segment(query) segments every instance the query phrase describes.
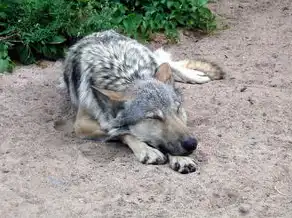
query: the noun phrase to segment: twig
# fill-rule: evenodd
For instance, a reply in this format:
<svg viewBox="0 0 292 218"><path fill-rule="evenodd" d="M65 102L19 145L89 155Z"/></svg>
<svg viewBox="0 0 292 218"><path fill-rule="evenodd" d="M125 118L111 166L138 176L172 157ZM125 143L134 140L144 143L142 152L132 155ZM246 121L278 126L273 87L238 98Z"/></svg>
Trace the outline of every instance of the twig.
<svg viewBox="0 0 292 218"><path fill-rule="evenodd" d="M13 31L9 33L13 35L4 36L0 36L0 41L5 40L12 38L16 36L20 36L19 35L16 31Z"/></svg>
<svg viewBox="0 0 292 218"><path fill-rule="evenodd" d="M279 183L278 181L274 187L275 190L280 194L284 196L290 197L289 196L289 195L282 193L277 187L278 182Z"/></svg>

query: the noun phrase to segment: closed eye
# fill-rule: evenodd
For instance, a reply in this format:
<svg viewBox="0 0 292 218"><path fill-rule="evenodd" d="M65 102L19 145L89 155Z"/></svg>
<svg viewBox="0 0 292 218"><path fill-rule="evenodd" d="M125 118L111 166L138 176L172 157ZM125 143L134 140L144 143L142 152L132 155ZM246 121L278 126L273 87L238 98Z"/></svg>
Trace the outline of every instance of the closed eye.
<svg viewBox="0 0 292 218"><path fill-rule="evenodd" d="M162 121L164 121L164 117L162 112L156 113L149 112L146 116L148 119L152 119Z"/></svg>
<svg viewBox="0 0 292 218"><path fill-rule="evenodd" d="M156 115L155 115L150 118L153 119L154 119L162 121L164 120L163 117Z"/></svg>
<svg viewBox="0 0 292 218"><path fill-rule="evenodd" d="M155 115L151 116L152 117L147 116L147 119L153 120L164 121L164 118L160 116L156 115Z"/></svg>

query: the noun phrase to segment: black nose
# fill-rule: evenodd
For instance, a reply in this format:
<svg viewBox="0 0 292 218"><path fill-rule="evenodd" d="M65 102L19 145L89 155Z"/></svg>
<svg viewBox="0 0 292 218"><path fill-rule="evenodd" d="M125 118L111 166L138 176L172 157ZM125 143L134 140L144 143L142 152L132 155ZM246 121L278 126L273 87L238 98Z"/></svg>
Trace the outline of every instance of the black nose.
<svg viewBox="0 0 292 218"><path fill-rule="evenodd" d="M184 139L182 143L183 148L187 150L188 151L194 151L197 147L198 142L197 141L195 138L191 137Z"/></svg>

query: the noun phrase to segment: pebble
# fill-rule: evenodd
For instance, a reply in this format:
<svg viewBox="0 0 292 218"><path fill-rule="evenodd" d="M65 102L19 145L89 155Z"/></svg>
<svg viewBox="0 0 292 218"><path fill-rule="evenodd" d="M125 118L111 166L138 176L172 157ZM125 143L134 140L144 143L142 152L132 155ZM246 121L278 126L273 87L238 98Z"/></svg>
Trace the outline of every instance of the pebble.
<svg viewBox="0 0 292 218"><path fill-rule="evenodd" d="M243 214L245 214L249 213L249 212L251 208L252 207L248 204L241 204L239 208L239 212Z"/></svg>

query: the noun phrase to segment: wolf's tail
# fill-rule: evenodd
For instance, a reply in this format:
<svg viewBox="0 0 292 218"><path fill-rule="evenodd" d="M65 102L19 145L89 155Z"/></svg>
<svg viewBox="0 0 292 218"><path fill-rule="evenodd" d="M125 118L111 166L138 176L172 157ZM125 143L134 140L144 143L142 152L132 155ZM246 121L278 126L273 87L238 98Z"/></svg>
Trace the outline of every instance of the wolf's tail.
<svg viewBox="0 0 292 218"><path fill-rule="evenodd" d="M188 83L204 83L208 82L212 80L219 80L224 78L225 74L223 71L217 64L210 62L202 60L191 60L173 61L171 58L171 54L165 51L161 48L157 50L156 49L155 54L159 62L161 63L165 62L169 63L173 71L175 81L179 82Z"/></svg>

